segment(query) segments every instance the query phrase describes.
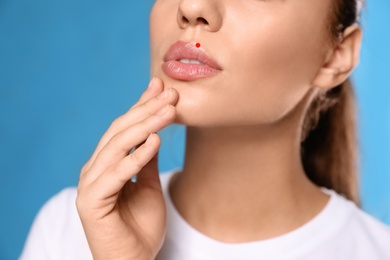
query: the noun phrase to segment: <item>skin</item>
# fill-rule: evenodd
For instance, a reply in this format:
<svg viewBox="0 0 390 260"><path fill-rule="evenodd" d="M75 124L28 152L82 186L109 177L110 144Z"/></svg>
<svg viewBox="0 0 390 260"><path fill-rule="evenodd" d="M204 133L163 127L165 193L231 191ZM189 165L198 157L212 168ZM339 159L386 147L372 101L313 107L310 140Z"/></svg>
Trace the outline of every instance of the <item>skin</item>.
<svg viewBox="0 0 390 260"><path fill-rule="evenodd" d="M180 94L180 99L177 105L178 121L191 126L221 126L267 124L278 121L294 108L309 90L310 82L318 71L325 56L324 42L329 41L324 31L326 24L326 14L330 1L298 1L260 1L252 0L248 1L164 0L157 0L151 13L150 30L151 39L152 75L162 78L167 88L176 88ZM161 69L164 54L173 43L178 40L201 43L203 48L215 59L222 68L222 74L215 77L191 82L177 81L166 76ZM209 24L197 21L198 17L203 17ZM231 104L240 104L239 109ZM221 106L225 113L221 114ZM181 17L186 17L187 23Z"/></svg>
<svg viewBox="0 0 390 260"><path fill-rule="evenodd" d="M345 81L358 61L362 31L356 26L348 27L341 40L332 45L326 27L330 0L255 1L219 0L156 0L150 19L152 74L155 78L137 103L125 114L115 120L100 141L94 153L81 172L76 204L94 259L155 259L163 243L165 231L165 207L158 175L156 154L160 145L159 136L154 133L174 122L188 125L186 156L183 170L172 178L169 189L174 205L188 223L206 235L218 240L231 243L254 241L279 236L299 227L317 215L327 203L328 197L307 179L300 160L300 146L301 126L307 108L314 96ZM218 62L222 69L218 75L194 81L180 81L167 77L162 70L163 56L170 46L178 40L201 43L203 48ZM137 184L128 180L138 173ZM129 151L135 146L139 147L129 155ZM164 99L155 97L163 92Z"/></svg>

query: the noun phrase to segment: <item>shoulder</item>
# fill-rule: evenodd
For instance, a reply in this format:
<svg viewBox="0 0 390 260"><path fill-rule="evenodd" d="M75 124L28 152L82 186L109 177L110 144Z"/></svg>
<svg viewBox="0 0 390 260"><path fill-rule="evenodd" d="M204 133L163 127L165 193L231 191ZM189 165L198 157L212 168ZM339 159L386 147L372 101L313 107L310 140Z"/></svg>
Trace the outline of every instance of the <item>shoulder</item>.
<svg viewBox="0 0 390 260"><path fill-rule="evenodd" d="M339 252L343 252L343 255L348 256L348 259L390 259L390 227L371 216L358 207L350 201L332 191L334 194L333 196L337 202L339 212L340 211L344 211L346 216L345 220L334 237L329 243L334 245L332 247L337 247Z"/></svg>
<svg viewBox="0 0 390 260"><path fill-rule="evenodd" d="M79 227L80 222L77 211L76 205L75 203L77 195L77 187L69 187L62 190L47 201L42 208L38 214L37 219L41 218L45 220L46 223L50 223L53 227L59 228L64 225L68 225L73 226L78 225Z"/></svg>
<svg viewBox="0 0 390 260"><path fill-rule="evenodd" d="M85 259L90 259L89 249L77 211L75 203L77 195L77 187L71 187L64 189L48 200L39 211L32 225L28 236L20 259L56 259L70 257L69 259L75 256L81 256Z"/></svg>
<svg viewBox="0 0 390 260"><path fill-rule="evenodd" d="M77 187L69 187L62 190L47 201L42 207L38 213L32 225L22 252L20 259L92 259L88 245L78 213L76 206L77 191ZM160 180L164 193L166 193L170 178L176 171L165 172L160 174Z"/></svg>
<svg viewBox="0 0 390 260"><path fill-rule="evenodd" d="M77 188L75 187L67 187L59 192L48 200L44 205L42 208L41 212L46 212L47 214L57 212L58 215L58 211L63 212L68 214L75 209L75 202L77 195Z"/></svg>
<svg viewBox="0 0 390 260"><path fill-rule="evenodd" d="M74 216L77 216L77 211L75 205L75 200L77 196L77 189L74 187L70 187L62 190L58 193L49 199L42 207L38 213L35 219L33 224L33 228L37 225L44 224L44 226L38 226L43 229L52 225L56 226L60 223L69 221L74 220Z"/></svg>
<svg viewBox="0 0 390 260"><path fill-rule="evenodd" d="M351 217L351 221L350 225L352 230L356 235L360 235L365 242L375 244L379 248L386 249L390 258L390 227L379 221L379 220L368 214L359 208L355 206L353 206Z"/></svg>
<svg viewBox="0 0 390 260"><path fill-rule="evenodd" d="M378 238L387 239L387 242L390 242L390 226L387 225L381 222L377 219L370 215L360 208L356 206L353 202L349 201L342 196L338 195L340 200L345 204L348 209L350 214L349 216L349 220L347 223L347 227L350 227L352 232L353 231L364 233L367 235L372 235L371 239Z"/></svg>

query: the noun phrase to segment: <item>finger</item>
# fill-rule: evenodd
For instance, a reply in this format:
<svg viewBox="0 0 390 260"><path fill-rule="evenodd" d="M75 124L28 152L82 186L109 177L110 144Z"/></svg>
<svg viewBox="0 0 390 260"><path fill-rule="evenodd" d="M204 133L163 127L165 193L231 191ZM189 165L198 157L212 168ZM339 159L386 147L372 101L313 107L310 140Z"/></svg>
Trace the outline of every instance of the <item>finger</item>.
<svg viewBox="0 0 390 260"><path fill-rule="evenodd" d="M101 150L96 157L95 162L91 165L90 169L81 176L90 182L97 178L99 174L107 169L129 154L130 150L142 142L151 134L159 131L174 121L176 114L175 106L167 105L155 114L134 125L131 126L113 136Z"/></svg>
<svg viewBox="0 0 390 260"><path fill-rule="evenodd" d="M116 119L111 125L107 132L108 134L112 133L116 133L128 127L133 124L137 123L154 114L167 104L176 105L179 97L176 89L171 88L164 91L157 96L135 107L125 114Z"/></svg>
<svg viewBox="0 0 390 260"><path fill-rule="evenodd" d="M150 134L145 143L138 148L135 152L125 157L114 166L99 176L89 187L88 193L92 195L85 194L85 196L93 196L90 201L94 201L97 203L103 203L100 205L91 205L91 207L100 207L105 204L107 199L115 199L122 188L131 178L141 171L144 166L150 161L157 152L160 146L160 140L157 134Z"/></svg>
<svg viewBox="0 0 390 260"><path fill-rule="evenodd" d="M89 169L91 164L95 161L97 155L100 151L113 136L119 132L138 122L143 120L148 117L154 114L166 104L176 104L178 100L178 92L174 89L168 89L161 93L157 96L138 106L130 110L125 114L121 116L114 121L98 143L97 147L92 155L90 159L84 167L80 174L82 174Z"/></svg>
<svg viewBox="0 0 390 260"><path fill-rule="evenodd" d="M137 185L140 185L149 187L157 190L162 191L162 189L159 176L158 167L158 153L156 153L156 154L142 169L137 175L137 180L136 178Z"/></svg>
<svg viewBox="0 0 390 260"><path fill-rule="evenodd" d="M154 77L150 80L150 81L147 88L146 89L142 94L138 101L123 115L119 117L114 121L106 132L102 137L99 142L96 149L91 157L83 167L81 171L81 174L88 170L90 166L93 162L96 156L96 155L105 144L111 137L108 132L114 127L112 126L117 124L115 123L118 121L125 115L133 108L139 105L156 96L161 93L164 87L163 88L163 83L161 79ZM118 131L122 130L119 127Z"/></svg>
<svg viewBox="0 0 390 260"><path fill-rule="evenodd" d="M162 92L164 88L164 85L162 80L156 77L153 77L149 83L148 87L147 88L143 93L139 99L132 107L135 107L139 105L156 96Z"/></svg>

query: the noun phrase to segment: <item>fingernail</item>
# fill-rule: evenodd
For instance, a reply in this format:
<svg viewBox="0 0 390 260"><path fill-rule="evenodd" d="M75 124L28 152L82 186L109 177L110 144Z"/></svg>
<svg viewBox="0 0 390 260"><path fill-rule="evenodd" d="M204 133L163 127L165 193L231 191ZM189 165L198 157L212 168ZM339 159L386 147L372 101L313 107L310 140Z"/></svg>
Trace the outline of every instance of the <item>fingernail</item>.
<svg viewBox="0 0 390 260"><path fill-rule="evenodd" d="M160 110L155 113L155 115L160 116L164 115L168 110L168 105L165 105L165 106L160 109Z"/></svg>
<svg viewBox="0 0 390 260"><path fill-rule="evenodd" d="M155 85L156 81L156 77L153 77L150 81L148 86L147 89L148 90L152 89Z"/></svg>
<svg viewBox="0 0 390 260"><path fill-rule="evenodd" d="M150 134L146 140L145 144L143 145L147 146L151 145L153 143L152 138L152 134Z"/></svg>
<svg viewBox="0 0 390 260"><path fill-rule="evenodd" d="M157 99L164 99L168 97L170 95L171 89L167 89L169 90L165 90L157 96Z"/></svg>

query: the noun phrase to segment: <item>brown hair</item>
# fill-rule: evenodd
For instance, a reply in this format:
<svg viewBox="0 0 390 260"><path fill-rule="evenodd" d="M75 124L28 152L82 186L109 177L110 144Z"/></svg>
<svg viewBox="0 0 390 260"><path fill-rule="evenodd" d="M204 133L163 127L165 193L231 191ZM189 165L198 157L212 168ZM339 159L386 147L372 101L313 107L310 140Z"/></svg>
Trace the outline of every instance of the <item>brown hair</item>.
<svg viewBox="0 0 390 260"><path fill-rule="evenodd" d="M302 160L305 171L310 180L320 186L332 189L359 205L359 200L357 170L357 142L355 96L350 79L342 84L326 92L323 92L316 96L309 107L304 120L302 141L301 145L302 149ZM360 8L362 4L361 0L337 0L332 7L330 19L330 33L333 41L339 39L346 28L355 23L359 22Z"/></svg>

